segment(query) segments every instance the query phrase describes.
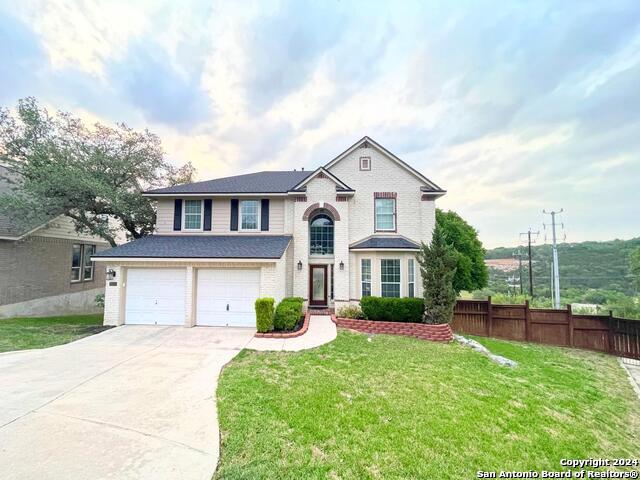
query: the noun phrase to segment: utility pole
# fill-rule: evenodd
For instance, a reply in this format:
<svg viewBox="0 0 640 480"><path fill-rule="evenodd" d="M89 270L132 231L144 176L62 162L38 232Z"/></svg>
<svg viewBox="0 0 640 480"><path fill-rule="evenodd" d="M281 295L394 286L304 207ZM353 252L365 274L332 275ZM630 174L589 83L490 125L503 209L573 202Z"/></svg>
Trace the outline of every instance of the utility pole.
<svg viewBox="0 0 640 480"><path fill-rule="evenodd" d="M527 235L528 243L528 253L529 275L529 293L531 298L533 298L534 294L533 280L532 259L532 243L534 243L537 238L539 231L533 233L530 227L527 232L520 233L520 235ZM532 235L535 235L536 239L532 239Z"/></svg>
<svg viewBox="0 0 640 480"><path fill-rule="evenodd" d="M513 252L512 255L514 258L518 258L519 264L519 279L520 292L521 296L523 293L522 272L522 258L523 254L519 249L517 252Z"/></svg>
<svg viewBox="0 0 640 480"><path fill-rule="evenodd" d="M543 210L543 213L551 216L552 224L551 222L552 230L552 241L553 263L553 290L554 294L553 296L554 308L559 309L560 307L560 296L559 273L557 246L556 225L556 215L563 213L562 207L559 211L549 211Z"/></svg>

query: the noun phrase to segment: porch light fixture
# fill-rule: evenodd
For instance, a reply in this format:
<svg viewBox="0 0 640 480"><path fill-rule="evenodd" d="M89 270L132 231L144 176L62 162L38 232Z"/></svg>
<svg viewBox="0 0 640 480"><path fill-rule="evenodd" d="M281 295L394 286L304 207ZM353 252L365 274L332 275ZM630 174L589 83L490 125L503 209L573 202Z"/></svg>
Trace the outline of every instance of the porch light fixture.
<svg viewBox="0 0 640 480"><path fill-rule="evenodd" d="M339 265L340 270L344 270L344 263L342 260Z"/></svg>
<svg viewBox="0 0 640 480"><path fill-rule="evenodd" d="M116 276L116 272L112 269L108 269L106 272L107 280L113 280Z"/></svg>
<svg viewBox="0 0 640 480"><path fill-rule="evenodd" d="M300 272L302 270L302 266L303 266L301 261L299 260L297 264L297 268Z"/></svg>

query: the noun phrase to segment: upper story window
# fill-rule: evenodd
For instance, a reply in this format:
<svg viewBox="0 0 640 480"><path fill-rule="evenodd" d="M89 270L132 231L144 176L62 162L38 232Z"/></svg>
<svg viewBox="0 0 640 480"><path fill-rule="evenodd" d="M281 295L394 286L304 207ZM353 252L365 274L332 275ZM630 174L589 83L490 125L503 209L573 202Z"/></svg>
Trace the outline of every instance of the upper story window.
<svg viewBox="0 0 640 480"><path fill-rule="evenodd" d="M375 198L375 231L396 231L396 198Z"/></svg>
<svg viewBox="0 0 640 480"><path fill-rule="evenodd" d="M202 229L202 221L203 217L202 212L202 200L185 200L184 209L184 230L198 230Z"/></svg>
<svg viewBox="0 0 640 480"><path fill-rule="evenodd" d="M401 297L401 274L400 259L381 259L381 297Z"/></svg>
<svg viewBox="0 0 640 480"><path fill-rule="evenodd" d="M240 203L240 220L241 218L240 227L241 230L259 230L259 217L260 201L256 200L241 200Z"/></svg>
<svg viewBox="0 0 640 480"><path fill-rule="evenodd" d="M360 160L360 170L363 171L367 171L371 170L371 158L369 157L360 157L359 162Z"/></svg>
<svg viewBox="0 0 640 480"><path fill-rule="evenodd" d="M73 244L72 249L72 255L71 278L71 282L89 281L93 279L94 269L94 262L90 259L96 250L96 246L87 244Z"/></svg>
<svg viewBox="0 0 640 480"><path fill-rule="evenodd" d="M324 213L314 216L310 223L310 254L314 255L332 255L334 252L334 223L330 216Z"/></svg>

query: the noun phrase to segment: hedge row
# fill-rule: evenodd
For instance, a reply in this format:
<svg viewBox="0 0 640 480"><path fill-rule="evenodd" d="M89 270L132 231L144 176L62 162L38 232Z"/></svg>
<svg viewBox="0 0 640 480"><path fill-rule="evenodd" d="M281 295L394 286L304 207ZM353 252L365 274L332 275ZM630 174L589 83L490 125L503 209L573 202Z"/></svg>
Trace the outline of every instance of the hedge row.
<svg viewBox="0 0 640 480"><path fill-rule="evenodd" d="M272 298L258 298L255 302L256 320L257 332L264 333L272 331L274 327L274 306L275 300Z"/></svg>
<svg viewBox="0 0 640 480"><path fill-rule="evenodd" d="M276 308L274 319L274 329L277 331L292 331L302 316L303 306L303 299L299 297L289 297L283 299Z"/></svg>
<svg viewBox="0 0 640 480"><path fill-rule="evenodd" d="M366 319L380 321L404 322L419 323L423 323L424 302L422 298L400 298L378 297L369 296L361 298L360 305Z"/></svg>

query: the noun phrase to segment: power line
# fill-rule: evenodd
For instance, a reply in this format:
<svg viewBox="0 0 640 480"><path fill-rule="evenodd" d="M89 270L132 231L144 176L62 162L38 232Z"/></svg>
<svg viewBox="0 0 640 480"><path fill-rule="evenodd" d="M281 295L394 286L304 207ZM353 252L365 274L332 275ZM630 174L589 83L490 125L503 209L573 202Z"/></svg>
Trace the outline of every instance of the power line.
<svg viewBox="0 0 640 480"><path fill-rule="evenodd" d="M527 235L528 243L528 252L529 274L529 294L532 299L534 295L533 278L532 257L532 243L535 243L539 234L539 231L533 233L530 227L527 232L521 232L520 235L522 238L522 235ZM532 240L532 235L535 235L536 238Z"/></svg>
<svg viewBox="0 0 640 480"><path fill-rule="evenodd" d="M553 257L552 272L552 284L554 295L554 307L559 310L560 306L560 282L558 258L556 228L556 215L563 213L562 207L559 211L549 211L543 210L543 214L547 214L551 216L552 238L552 253ZM545 228L546 230L546 224L543 224Z"/></svg>

